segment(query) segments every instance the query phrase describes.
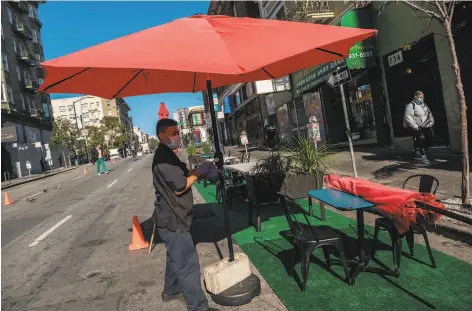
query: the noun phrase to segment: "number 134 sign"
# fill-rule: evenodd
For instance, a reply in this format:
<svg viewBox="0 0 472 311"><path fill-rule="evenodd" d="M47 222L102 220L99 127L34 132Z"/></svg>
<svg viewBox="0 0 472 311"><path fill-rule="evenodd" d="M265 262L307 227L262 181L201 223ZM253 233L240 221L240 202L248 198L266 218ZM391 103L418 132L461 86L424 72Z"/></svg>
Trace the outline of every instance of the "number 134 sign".
<svg viewBox="0 0 472 311"><path fill-rule="evenodd" d="M395 53L389 56L388 55L388 59L389 67L390 67L394 66L403 62L403 58L402 51L399 51Z"/></svg>

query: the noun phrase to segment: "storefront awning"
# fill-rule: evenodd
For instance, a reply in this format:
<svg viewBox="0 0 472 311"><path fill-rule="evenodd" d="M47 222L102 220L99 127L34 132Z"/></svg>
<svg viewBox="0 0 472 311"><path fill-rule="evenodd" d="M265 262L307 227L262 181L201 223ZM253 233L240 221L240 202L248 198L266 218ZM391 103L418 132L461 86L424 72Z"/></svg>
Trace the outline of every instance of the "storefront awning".
<svg viewBox="0 0 472 311"><path fill-rule="evenodd" d="M325 82L329 77L337 68L347 66L351 69L363 69L375 65L375 38L371 38L357 43L348 51L350 55L347 59L329 63L305 69L292 75L292 78L296 95L299 95ZM354 28L373 28L373 24L371 16L371 10L369 6L364 8L351 10L345 13L342 18L333 23L333 25Z"/></svg>

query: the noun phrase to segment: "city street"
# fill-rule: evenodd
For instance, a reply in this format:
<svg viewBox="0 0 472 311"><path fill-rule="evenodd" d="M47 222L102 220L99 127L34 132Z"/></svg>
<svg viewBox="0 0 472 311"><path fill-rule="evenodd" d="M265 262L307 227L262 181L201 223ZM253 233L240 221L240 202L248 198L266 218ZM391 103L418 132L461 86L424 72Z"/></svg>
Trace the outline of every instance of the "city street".
<svg viewBox="0 0 472 311"><path fill-rule="evenodd" d="M113 164L107 161L110 171L109 175L96 176L94 166L88 165L88 176L83 176L81 168L39 181L9 189L10 197L17 202L2 209L2 308L8 310L186 310L184 303L179 300L163 304L161 297L165 267L165 251L162 244L157 244L150 256L147 249L129 252L128 247L131 240L132 215L137 215L142 224L145 239L149 240L151 222L146 220L152 215L154 194L151 176L152 155L140 157L136 162L129 158ZM196 222L198 232L212 232L209 237L197 237L201 242L197 246L202 267L219 260L219 252L226 256L225 238L216 230L222 227L219 219L208 215L202 208L202 214ZM286 310L267 285L263 282L263 294L248 305L238 309L250 308L260 310ZM44 190L49 190L36 196L36 201L29 203L26 198ZM204 225L211 226L212 230L201 230ZM196 193L196 204L200 200ZM215 245L214 238L220 241Z"/></svg>

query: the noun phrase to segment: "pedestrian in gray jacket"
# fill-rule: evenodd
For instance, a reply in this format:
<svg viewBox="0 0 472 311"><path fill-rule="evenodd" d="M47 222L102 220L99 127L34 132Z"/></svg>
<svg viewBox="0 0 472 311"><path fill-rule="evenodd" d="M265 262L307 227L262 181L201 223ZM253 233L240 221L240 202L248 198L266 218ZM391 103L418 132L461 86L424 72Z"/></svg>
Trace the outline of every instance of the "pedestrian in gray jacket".
<svg viewBox="0 0 472 311"><path fill-rule="evenodd" d="M404 117L403 126L414 136L414 142L413 157L425 164L431 164L427 158L427 152L432 143L434 136L432 127L434 126L434 118L429 108L424 101L424 93L421 91L415 91L413 100L406 106Z"/></svg>

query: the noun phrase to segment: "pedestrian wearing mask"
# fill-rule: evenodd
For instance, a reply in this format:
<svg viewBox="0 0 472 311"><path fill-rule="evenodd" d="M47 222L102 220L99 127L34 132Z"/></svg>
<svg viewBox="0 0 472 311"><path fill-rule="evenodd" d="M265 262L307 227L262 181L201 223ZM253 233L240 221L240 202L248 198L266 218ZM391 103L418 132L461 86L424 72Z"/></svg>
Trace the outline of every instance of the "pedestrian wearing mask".
<svg viewBox="0 0 472 311"><path fill-rule="evenodd" d="M182 162L174 152L181 144L181 140L179 130L175 121L171 119L162 119L157 123L156 130L160 142L153 159L152 170L156 198L155 203L156 226L160 237L167 250L166 261L166 268L164 289L161 295L164 302L176 299L183 295L188 311L206 311L211 310L201 285L201 276L198 256L190 232L192 221L193 197L191 186L200 178L208 175L210 171L210 162L203 165L192 171L188 170L186 164Z"/></svg>
<svg viewBox="0 0 472 311"><path fill-rule="evenodd" d="M434 135L432 127L434 126L434 118L429 108L424 101L424 93L421 91L415 91L413 100L406 106L404 118L404 127L414 136L414 141L413 158L424 164L431 164L427 157L427 152L433 141Z"/></svg>

